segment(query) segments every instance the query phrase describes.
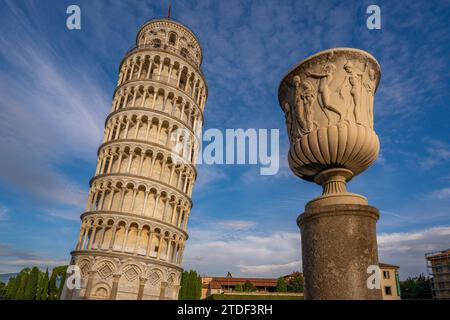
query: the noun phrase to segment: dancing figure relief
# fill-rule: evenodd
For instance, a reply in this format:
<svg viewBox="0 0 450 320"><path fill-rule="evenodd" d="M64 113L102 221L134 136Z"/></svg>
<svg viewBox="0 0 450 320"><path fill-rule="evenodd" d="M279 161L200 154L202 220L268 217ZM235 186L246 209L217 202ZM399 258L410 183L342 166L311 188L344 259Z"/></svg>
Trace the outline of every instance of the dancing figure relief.
<svg viewBox="0 0 450 320"><path fill-rule="evenodd" d="M362 120L361 99L362 81L363 75L361 72L357 72L356 68L350 60L344 65L344 69L347 74L346 74L342 83L337 89L337 92L339 92L340 99L344 99L344 94L343 96L342 90L346 87L350 86L350 94L352 98L353 105L352 109L349 105L347 108L347 111L345 115L345 120L349 122L349 119L348 119L351 108L354 114L356 123L363 124Z"/></svg>
<svg viewBox="0 0 450 320"><path fill-rule="evenodd" d="M369 77L368 81L364 82L363 84L368 94L367 95L367 109L369 125L372 129L373 127L374 118L373 113L373 100L375 92L376 84L376 75L374 70L373 69L369 69L368 76Z"/></svg>
<svg viewBox="0 0 450 320"><path fill-rule="evenodd" d="M295 102L296 110L299 122L299 130L302 135L313 131L314 125L318 126L314 119L314 112L312 107L315 97L314 87L311 82L307 80L301 81L299 76L294 76L295 92Z"/></svg>
<svg viewBox="0 0 450 320"><path fill-rule="evenodd" d="M292 121L291 108L290 104L286 101L282 104L283 109L284 109L287 132L289 139L292 139L293 135L292 127Z"/></svg>
<svg viewBox="0 0 450 320"><path fill-rule="evenodd" d="M290 139L289 164L292 170L299 176L309 181L314 181L323 185L322 172L341 168L339 181L347 180L353 176L358 175L375 161L379 151L379 140L373 129L374 107L373 99L380 80L380 67L376 60L368 53L357 49L345 48L334 48L309 57L298 64L283 78L278 91L280 104L286 114L286 122ZM333 183L324 189L325 194L341 191L334 189L334 183L339 180L330 179ZM346 170L351 170L351 176Z"/></svg>
<svg viewBox="0 0 450 320"><path fill-rule="evenodd" d="M317 94L318 96L318 103L328 120L328 125L331 122L330 117L326 110L331 111L339 115L339 123L342 119L342 114L337 107L330 103L330 99L331 91L329 87L333 79L334 74L338 68L333 64L326 64L323 69L323 73L316 73L308 71L305 72L306 76L319 79L318 90Z"/></svg>

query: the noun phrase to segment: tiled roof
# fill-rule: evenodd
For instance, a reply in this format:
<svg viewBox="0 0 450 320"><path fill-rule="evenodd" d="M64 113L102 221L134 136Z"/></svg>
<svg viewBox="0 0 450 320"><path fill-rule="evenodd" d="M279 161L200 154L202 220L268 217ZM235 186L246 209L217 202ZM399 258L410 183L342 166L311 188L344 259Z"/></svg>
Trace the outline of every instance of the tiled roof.
<svg viewBox="0 0 450 320"><path fill-rule="evenodd" d="M213 289L222 289L221 283L217 281L214 281L214 280L210 282L210 288Z"/></svg>
<svg viewBox="0 0 450 320"><path fill-rule="evenodd" d="M394 265L388 264L379 262L379 267L382 268L391 268L398 269L401 267Z"/></svg>
<svg viewBox="0 0 450 320"><path fill-rule="evenodd" d="M237 278L231 277L233 278L221 277L213 277L211 283L209 284L219 285L223 287L230 286L234 286L238 284L243 284L247 281L251 282L254 286L276 287L277 285L277 279L265 278Z"/></svg>

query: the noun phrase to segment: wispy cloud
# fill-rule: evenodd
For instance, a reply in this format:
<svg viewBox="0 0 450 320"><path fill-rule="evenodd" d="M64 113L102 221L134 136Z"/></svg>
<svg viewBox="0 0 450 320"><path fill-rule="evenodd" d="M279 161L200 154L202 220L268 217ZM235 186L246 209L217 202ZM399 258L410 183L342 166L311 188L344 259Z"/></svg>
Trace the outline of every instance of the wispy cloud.
<svg viewBox="0 0 450 320"><path fill-rule="evenodd" d="M299 270L299 266L301 266L301 262L299 259L298 261L294 261L283 264L279 264L259 265L252 266L246 265L240 266L241 271L246 273L255 274L255 273L260 274L273 274L284 275L292 271L293 270Z"/></svg>
<svg viewBox="0 0 450 320"><path fill-rule="evenodd" d="M110 103L109 95L95 78L102 74L102 70L80 68L75 64L68 64L63 61L64 51L58 44L39 34L40 30L31 24L24 23L17 26L14 33L3 32L0 36L0 58L7 72L0 77L0 107L3 111L0 115L0 141L4 154L0 159L0 179L37 200L45 202L79 206L84 202L85 188L78 185L61 167L76 160L91 161L95 158L95 149L101 139L102 131L102 122ZM9 2L9 7L18 21L27 21L28 17L24 11ZM29 11L34 7L30 4Z"/></svg>
<svg viewBox="0 0 450 320"><path fill-rule="evenodd" d="M227 178L227 176L223 169L218 165L206 165L205 164L197 166L197 175L198 177L195 186L195 190L201 190L213 186L214 184Z"/></svg>
<svg viewBox="0 0 450 320"><path fill-rule="evenodd" d="M194 268L203 274L207 272L213 275L222 275L229 271L236 275L259 276L278 276L284 273L289 273L293 271L301 269L301 264L292 263L300 260L300 237L298 233L289 233L277 232L269 234L262 234L255 232L250 233L246 232L239 234L239 230L233 237L223 236L224 231L219 231L214 229L209 232L216 233L216 237L211 237L210 233L196 232L198 230L191 230L192 237L189 241L186 251L185 259L185 264L187 268Z"/></svg>
<svg viewBox="0 0 450 320"><path fill-rule="evenodd" d="M433 140L425 142L429 145L426 150L426 155L418 161L421 168L425 170L429 170L437 166L450 161L450 144L442 141L433 139Z"/></svg>
<svg viewBox="0 0 450 320"><path fill-rule="evenodd" d="M8 220L8 216L9 208L8 208L5 206L0 204L0 221L3 221Z"/></svg>
<svg viewBox="0 0 450 320"><path fill-rule="evenodd" d="M450 198L450 187L445 187L447 188L444 188L437 190L434 191L429 194L430 197L438 199L445 199Z"/></svg>
<svg viewBox="0 0 450 320"><path fill-rule="evenodd" d="M400 275L404 278L410 275L416 275L427 272L425 266L425 253L432 251L444 250L450 247L450 226L442 226L406 232L382 233L378 236L379 255L381 261L401 266L400 267Z"/></svg>
<svg viewBox="0 0 450 320"><path fill-rule="evenodd" d="M229 228L233 230L246 230L254 228L256 226L256 222L252 221L242 220L227 220L223 221L219 221L219 225L225 228Z"/></svg>
<svg viewBox="0 0 450 320"><path fill-rule="evenodd" d="M36 266L40 268L54 267L60 265L67 264L68 261L64 260L59 260L49 259L30 251L21 249L9 244L0 243L0 273L18 272L25 267L31 267Z"/></svg>
<svg viewBox="0 0 450 320"><path fill-rule="evenodd" d="M56 209L46 210L47 214L51 217L55 217L55 218L67 220L72 221L80 221L80 211L72 208L73 209Z"/></svg>
<svg viewBox="0 0 450 320"><path fill-rule="evenodd" d="M257 221L249 220L232 220L208 219L200 222L193 227L189 229L190 238L186 247L184 262L186 268L194 268L203 274L222 275L229 271L234 275L269 276L275 276L280 272L291 272L300 268L300 264L295 267L288 263L300 260L300 237L298 233L275 231L271 233L267 233L261 229L261 225Z"/></svg>
<svg viewBox="0 0 450 320"><path fill-rule="evenodd" d="M253 276L265 276L276 277L297 270L301 270L301 242L299 233L275 231L269 234L259 233L257 229L250 232L242 233L236 230L211 226L208 230L200 229L189 230L192 236L188 242L185 258L187 268L195 268L203 274L207 272L212 275L223 275L229 270L238 275ZM424 254L430 251L443 250L450 246L450 226L444 226L417 230L412 232L404 232L382 233L378 235L379 258L381 262L399 265L402 279L411 276L426 272Z"/></svg>

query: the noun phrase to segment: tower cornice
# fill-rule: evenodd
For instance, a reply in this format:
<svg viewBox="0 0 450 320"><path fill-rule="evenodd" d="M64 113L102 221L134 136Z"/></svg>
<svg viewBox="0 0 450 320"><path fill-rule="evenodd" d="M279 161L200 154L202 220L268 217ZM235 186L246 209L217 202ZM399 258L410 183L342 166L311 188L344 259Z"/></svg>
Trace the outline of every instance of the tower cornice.
<svg viewBox="0 0 450 320"><path fill-rule="evenodd" d="M183 57L179 54L175 52L170 51L170 52L163 49L155 48L147 46L142 46L140 47L136 45L126 53L119 65L119 70L121 69L124 62L133 54L141 51L156 52L167 54L171 54L175 56L184 62L188 64L198 72L201 76L204 82L206 91L206 96L208 96L208 84L205 76L202 70L201 71L201 67L194 64L189 60Z"/></svg>
<svg viewBox="0 0 450 320"><path fill-rule="evenodd" d="M119 140L114 140L106 142L100 145L97 151L97 156L99 156L102 149L109 146L119 147L122 146L127 143L134 143L142 145L145 145L158 148L159 149L166 152L170 152L173 151L169 148L160 144L148 141L135 139L117 139ZM182 165L188 166L193 170L195 180L197 177L197 171L195 165L194 165L190 162L182 158L180 158L182 162L183 161Z"/></svg>
<svg viewBox="0 0 450 320"><path fill-rule="evenodd" d="M115 211L101 210L103 211L87 211L80 215L80 219L83 220L85 217L99 215L110 215L119 216L136 220L140 220L144 223L150 223L148 224L163 226L167 228L170 228L180 233L184 236L186 240L189 238L188 233L184 230L174 225L164 221L151 217L145 216L141 216L125 212Z"/></svg>
<svg viewBox="0 0 450 320"><path fill-rule="evenodd" d="M144 87L145 85L149 86L153 84L170 88L173 88L169 83L162 81L153 79L149 80L143 79L132 79L134 80L129 80L117 86L114 91L113 98L119 90L126 88L129 86L142 84ZM183 96L187 100L193 105L194 105L197 111L200 115L202 120L202 125L204 121L203 112L199 105L186 93L179 89L175 88L175 90ZM130 108L120 109L113 112L108 115L105 121L105 124L110 117L120 111L135 109L139 109L138 107L133 107L135 108ZM158 110L151 109L145 108L140 108L141 109L144 109L158 112ZM206 93L206 100L207 98L207 91ZM206 82L205 85L206 87Z"/></svg>
<svg viewBox="0 0 450 320"><path fill-rule="evenodd" d="M136 36L135 42L136 46L138 43L138 39L142 31L147 27L153 24L170 25L175 25L188 33L195 41L195 43L198 47L200 53L200 57L199 64L200 66L202 64L203 52L198 38L192 30L188 27L180 22L173 19L163 18L155 18L147 21L143 24L141 26Z"/></svg>
<svg viewBox="0 0 450 320"><path fill-rule="evenodd" d="M131 174L125 173L110 173L108 174L100 174L95 176L91 178L89 182L89 186L91 187L93 182L100 179L115 178L122 178L120 177L138 179L144 181L155 184L156 185L162 186L182 195L189 203L192 210L193 204L191 197L184 192L177 188L164 182L148 177Z"/></svg>

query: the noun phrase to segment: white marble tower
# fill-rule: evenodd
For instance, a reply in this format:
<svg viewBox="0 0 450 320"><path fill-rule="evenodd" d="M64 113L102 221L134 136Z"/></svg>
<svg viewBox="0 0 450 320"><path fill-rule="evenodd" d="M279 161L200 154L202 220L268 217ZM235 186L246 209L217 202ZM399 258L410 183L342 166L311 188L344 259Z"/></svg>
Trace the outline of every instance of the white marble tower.
<svg viewBox="0 0 450 320"><path fill-rule="evenodd" d="M106 117L104 139L98 150L98 162L95 176L91 179L89 196L86 210L81 216L81 231L70 263L79 266L81 273L81 289L70 290L64 287L62 299L177 299L181 277L183 252L187 238L186 226L192 206L191 195L196 176L195 161L195 134L203 125L203 112L207 96L207 85L200 67L202 60L202 51L198 40L191 30L179 23L168 19L153 19L144 24L137 34L135 47L127 53L121 62L118 83L113 96L111 113ZM176 142L184 147L176 153L172 150Z"/></svg>

